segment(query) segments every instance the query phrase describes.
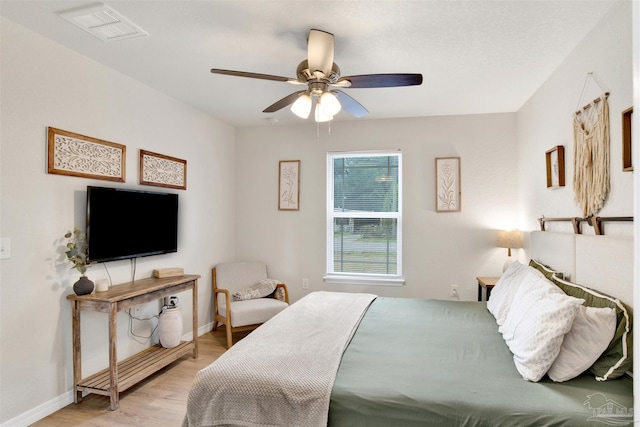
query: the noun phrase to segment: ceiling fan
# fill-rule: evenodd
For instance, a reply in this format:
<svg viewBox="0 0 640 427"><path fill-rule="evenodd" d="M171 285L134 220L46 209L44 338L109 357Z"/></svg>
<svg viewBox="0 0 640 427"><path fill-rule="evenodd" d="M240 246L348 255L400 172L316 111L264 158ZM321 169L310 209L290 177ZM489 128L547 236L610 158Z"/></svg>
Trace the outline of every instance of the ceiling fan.
<svg viewBox="0 0 640 427"><path fill-rule="evenodd" d="M422 74L397 73L393 74L371 74L340 77L340 70L337 64L333 62L334 56L334 37L331 33L315 29L309 31L307 43L307 58L300 63L297 68L297 78L292 78L256 73L219 69L211 69L211 73L284 82L296 85L307 85L306 89L297 91L279 100L265 109L264 113L272 113L290 105L293 113L302 118L308 118L315 105L314 115L316 123L332 120L334 115L342 109L356 118L364 117L368 113L367 109L340 89L353 88L370 88L393 87L420 85L423 79Z"/></svg>

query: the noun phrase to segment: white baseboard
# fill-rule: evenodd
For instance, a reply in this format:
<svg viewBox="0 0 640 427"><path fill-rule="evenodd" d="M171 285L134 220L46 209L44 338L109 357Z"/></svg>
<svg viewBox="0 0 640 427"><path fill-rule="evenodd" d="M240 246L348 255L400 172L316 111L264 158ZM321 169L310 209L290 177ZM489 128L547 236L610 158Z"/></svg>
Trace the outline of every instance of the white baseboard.
<svg viewBox="0 0 640 427"><path fill-rule="evenodd" d="M1 424L0 427L26 427L48 416L74 402L73 390L69 390L63 394L28 411ZM198 336L200 336L211 331L214 322L211 322L198 328ZM187 341L192 339L192 332L191 332L183 336L183 340Z"/></svg>
<svg viewBox="0 0 640 427"><path fill-rule="evenodd" d="M203 325L198 328L198 336L202 336L206 333L211 332L213 326L213 322L209 322L208 324ZM192 339L192 334L190 331L190 333L183 335L182 340L188 341Z"/></svg>
<svg viewBox="0 0 640 427"><path fill-rule="evenodd" d="M71 390L51 400L16 417L1 424L1 427L23 427L28 426L40 420L53 413L74 402L74 397L73 392Z"/></svg>

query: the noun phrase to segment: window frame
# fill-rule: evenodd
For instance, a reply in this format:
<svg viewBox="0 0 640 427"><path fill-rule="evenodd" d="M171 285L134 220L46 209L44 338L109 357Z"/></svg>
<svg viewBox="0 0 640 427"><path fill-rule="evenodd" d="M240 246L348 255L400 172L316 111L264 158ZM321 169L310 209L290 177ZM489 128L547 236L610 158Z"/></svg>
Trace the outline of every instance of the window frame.
<svg viewBox="0 0 640 427"><path fill-rule="evenodd" d="M326 213L326 273L324 277L324 282L331 283L366 285L402 286L406 283L402 273L402 211L403 201L402 196L403 192L402 177L403 173L402 160L402 152L399 148L391 150L361 151L327 152L327 190ZM398 207L397 212L364 212L338 213L334 211L334 162L335 158L359 157L388 157L397 156L398 166ZM396 239L396 274L367 273L334 272L334 218L386 218L395 219L397 232Z"/></svg>

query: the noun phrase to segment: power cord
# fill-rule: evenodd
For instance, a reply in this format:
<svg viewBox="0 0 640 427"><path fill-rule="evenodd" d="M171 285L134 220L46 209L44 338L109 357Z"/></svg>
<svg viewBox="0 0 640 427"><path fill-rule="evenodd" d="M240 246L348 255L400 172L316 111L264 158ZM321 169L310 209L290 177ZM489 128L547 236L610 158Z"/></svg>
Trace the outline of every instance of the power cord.
<svg viewBox="0 0 640 427"><path fill-rule="evenodd" d="M108 278L109 283L109 287L111 287L113 285L111 277L107 267L106 262L103 262L102 264L106 273L106 274Z"/></svg>
<svg viewBox="0 0 640 427"><path fill-rule="evenodd" d="M148 343L151 338L156 334L158 327L157 322L152 330L150 335L146 336L136 334L133 329L133 320L144 321L151 321L154 319L159 319L159 315L155 315L148 318L139 318L135 316L131 313L131 309L129 309L126 311L129 317L129 332L132 337L140 344L144 344ZM139 339L145 340L141 342Z"/></svg>
<svg viewBox="0 0 640 427"><path fill-rule="evenodd" d="M135 282L135 278L137 266L137 258L131 258L131 262L133 270L132 273L132 282Z"/></svg>
<svg viewBox="0 0 640 427"><path fill-rule="evenodd" d="M147 318L139 318L135 316L131 313L131 309L128 309L126 312L129 318L129 332L132 337L136 341L141 344L145 344L149 342L153 337L156 333L158 328L158 322L153 328L150 335L148 336L139 335L134 332L133 325L133 320L142 321L151 321L154 319L159 319L159 315L155 315ZM132 272L132 281L135 281L135 277L137 265L137 258L132 258L131 263L133 271ZM107 276L109 281L109 287L113 286L112 285L112 280L105 261L105 263L102 263ZM172 300L173 305L177 304L177 297L171 297L176 299L174 303Z"/></svg>

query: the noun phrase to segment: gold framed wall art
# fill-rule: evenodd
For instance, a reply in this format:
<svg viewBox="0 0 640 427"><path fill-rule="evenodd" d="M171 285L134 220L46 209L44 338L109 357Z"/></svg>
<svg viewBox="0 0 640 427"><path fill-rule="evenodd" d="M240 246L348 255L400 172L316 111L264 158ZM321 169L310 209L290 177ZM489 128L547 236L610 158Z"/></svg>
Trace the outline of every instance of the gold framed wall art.
<svg viewBox="0 0 640 427"><path fill-rule="evenodd" d="M181 159L140 149L139 162L139 180L141 185L145 185L186 190L187 180L187 164L186 160Z"/></svg>
<svg viewBox="0 0 640 427"><path fill-rule="evenodd" d="M126 170L126 145L119 144L51 127L48 127L48 156L47 173L113 181L125 182Z"/></svg>

